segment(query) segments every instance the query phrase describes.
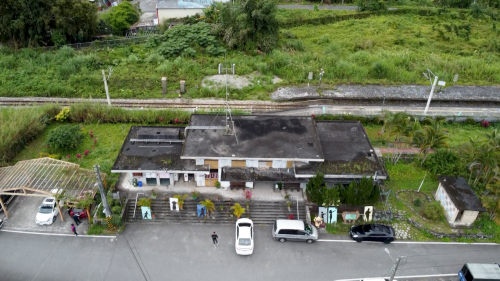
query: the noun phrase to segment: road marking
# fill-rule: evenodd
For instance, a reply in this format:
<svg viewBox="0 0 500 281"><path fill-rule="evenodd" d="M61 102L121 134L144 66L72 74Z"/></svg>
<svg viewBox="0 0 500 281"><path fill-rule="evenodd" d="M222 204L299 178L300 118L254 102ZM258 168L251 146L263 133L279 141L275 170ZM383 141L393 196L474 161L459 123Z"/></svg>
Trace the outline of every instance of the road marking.
<svg viewBox="0 0 500 281"><path fill-rule="evenodd" d="M452 274L445 274L427 275L423 275L403 276L396 276L394 277L395 279L400 278L409 278L407 279L416 278L422 278L439 277L454 276L458 276L458 273L454 273ZM386 280L384 279L388 277L366 277L366 278L346 279L338 279L335 281L357 281L365 279L369 280L371 279L375 279Z"/></svg>
<svg viewBox="0 0 500 281"><path fill-rule="evenodd" d="M393 241L395 242L391 242L391 244L425 244L434 245L438 244L449 245L490 245L488 246L495 245L500 245L500 244L492 243L479 243L481 242L476 243L456 242L430 242L410 241ZM321 239L316 240L319 242L330 242L351 243L357 243L356 241L350 240L337 240ZM379 243L381 242L367 241L363 241L363 243Z"/></svg>
<svg viewBox="0 0 500 281"><path fill-rule="evenodd" d="M73 234L62 234L52 233L32 232L25 231L7 230L0 230L0 231L5 232L17 233L26 234L42 235L51 236L76 236ZM114 239L118 236L110 236L90 235L78 235L78 237L93 238L108 238L106 239L112 238Z"/></svg>

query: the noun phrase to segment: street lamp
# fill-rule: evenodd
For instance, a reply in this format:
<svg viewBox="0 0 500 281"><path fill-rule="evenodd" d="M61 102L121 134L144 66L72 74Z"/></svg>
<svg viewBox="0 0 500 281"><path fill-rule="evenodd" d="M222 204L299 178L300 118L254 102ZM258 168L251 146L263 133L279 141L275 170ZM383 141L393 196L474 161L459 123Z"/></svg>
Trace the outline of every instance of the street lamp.
<svg viewBox="0 0 500 281"><path fill-rule="evenodd" d="M438 80L438 76L434 75L428 68L427 70L427 73L423 72L424 77L425 77L431 82L432 88L431 86L431 91L428 99L426 107L424 111L424 115L426 115L433 95L434 90ZM432 82L431 74L433 76L434 76L434 82Z"/></svg>

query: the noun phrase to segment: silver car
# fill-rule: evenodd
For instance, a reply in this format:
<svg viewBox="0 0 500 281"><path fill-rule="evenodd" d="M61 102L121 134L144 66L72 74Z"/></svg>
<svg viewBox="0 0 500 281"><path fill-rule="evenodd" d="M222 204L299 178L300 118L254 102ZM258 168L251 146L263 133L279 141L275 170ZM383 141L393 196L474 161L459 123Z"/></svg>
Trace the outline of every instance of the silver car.
<svg viewBox="0 0 500 281"><path fill-rule="evenodd" d="M304 241L308 243L312 243L318 239L318 233L317 229L310 224L306 222L299 220L295 220L279 219L274 222L272 234L273 239L281 242L292 241Z"/></svg>

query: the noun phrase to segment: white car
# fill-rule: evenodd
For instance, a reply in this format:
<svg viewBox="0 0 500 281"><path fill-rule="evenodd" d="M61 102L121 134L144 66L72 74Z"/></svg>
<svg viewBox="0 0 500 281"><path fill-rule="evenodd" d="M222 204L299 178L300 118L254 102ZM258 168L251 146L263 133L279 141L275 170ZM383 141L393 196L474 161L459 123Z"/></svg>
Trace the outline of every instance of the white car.
<svg viewBox="0 0 500 281"><path fill-rule="evenodd" d="M235 247L237 255L252 255L254 246L254 241L253 222L249 219L244 218L242 219L238 219L236 223L236 238Z"/></svg>
<svg viewBox="0 0 500 281"><path fill-rule="evenodd" d="M43 200L43 201L39 208L35 221L38 225L50 225L55 221L58 214L58 209L56 205L56 199L53 197L48 197Z"/></svg>

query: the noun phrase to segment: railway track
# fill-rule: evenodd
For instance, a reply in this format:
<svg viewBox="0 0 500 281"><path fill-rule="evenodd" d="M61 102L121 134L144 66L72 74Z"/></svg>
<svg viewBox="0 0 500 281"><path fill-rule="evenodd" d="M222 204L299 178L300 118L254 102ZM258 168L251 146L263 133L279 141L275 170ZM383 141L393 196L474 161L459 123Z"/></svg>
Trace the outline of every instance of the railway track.
<svg viewBox="0 0 500 281"><path fill-rule="evenodd" d="M425 106L426 101L421 99L381 99L377 98L357 99L322 98L310 100L304 99L293 101L282 102L260 101L230 101L230 107L234 110L239 110L253 112L270 112L297 109L320 105L341 106L390 106L413 107L420 107ZM179 99L149 99L145 100L133 99L115 99L111 101L113 106L132 109L153 108L159 109L206 110L217 110L225 107L225 101L221 100ZM0 97L0 106L32 106L48 104L58 104L62 106L67 106L74 104L81 103L83 99L61 98L12 98ZM469 100L465 101L455 100L432 100L432 107L478 108L496 108L500 107L500 101ZM83 100L83 101L104 104L108 104L106 99Z"/></svg>

